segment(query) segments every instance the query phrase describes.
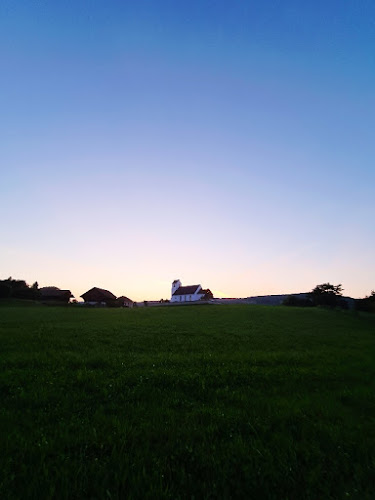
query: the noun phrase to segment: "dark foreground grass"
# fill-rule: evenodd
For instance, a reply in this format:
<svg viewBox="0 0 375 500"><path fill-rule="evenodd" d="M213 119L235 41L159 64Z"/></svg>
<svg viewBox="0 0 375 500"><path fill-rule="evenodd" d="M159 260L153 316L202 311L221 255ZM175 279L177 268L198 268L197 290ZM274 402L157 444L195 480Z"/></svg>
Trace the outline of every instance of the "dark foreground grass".
<svg viewBox="0 0 375 500"><path fill-rule="evenodd" d="M374 498L375 414L375 325L373 317L356 316L349 312L244 306L145 308L134 310L91 310L76 308L36 308L4 307L0 309L1 336L0 417L0 498L125 499L168 498L178 499L229 498L309 499Z"/></svg>

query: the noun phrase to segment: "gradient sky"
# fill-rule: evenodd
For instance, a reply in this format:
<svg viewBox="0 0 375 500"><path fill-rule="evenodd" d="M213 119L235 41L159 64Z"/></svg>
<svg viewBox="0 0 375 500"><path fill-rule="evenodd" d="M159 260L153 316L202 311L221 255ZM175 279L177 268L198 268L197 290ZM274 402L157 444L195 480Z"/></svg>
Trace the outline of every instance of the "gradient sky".
<svg viewBox="0 0 375 500"><path fill-rule="evenodd" d="M374 250L375 246L375 3L371 0L340 0L305 2L298 0L196 1L98 0L84 1L2 0L0 7L0 206L2 223L0 245L0 279L11 277L71 289L76 297L95 285L135 300L169 298L172 279L180 278L184 284L200 283L219 296L244 297L251 295L308 291L321 282L342 283L345 294L360 298L375 288Z"/></svg>

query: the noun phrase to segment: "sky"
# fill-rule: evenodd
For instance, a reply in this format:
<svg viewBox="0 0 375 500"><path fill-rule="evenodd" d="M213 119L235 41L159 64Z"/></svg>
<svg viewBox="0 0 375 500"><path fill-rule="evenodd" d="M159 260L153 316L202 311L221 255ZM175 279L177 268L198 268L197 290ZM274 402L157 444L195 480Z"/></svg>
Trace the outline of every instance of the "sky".
<svg viewBox="0 0 375 500"><path fill-rule="evenodd" d="M94 285L135 300L156 300L170 297L171 281L179 278L183 284L200 284L222 298L309 291L321 282L342 283L345 295L363 297L375 289L374 249L375 245L375 3L371 0L341 0L300 2L296 0L188 0L73 0L2 0L0 7L0 279L11 277L71 290L77 298Z"/></svg>

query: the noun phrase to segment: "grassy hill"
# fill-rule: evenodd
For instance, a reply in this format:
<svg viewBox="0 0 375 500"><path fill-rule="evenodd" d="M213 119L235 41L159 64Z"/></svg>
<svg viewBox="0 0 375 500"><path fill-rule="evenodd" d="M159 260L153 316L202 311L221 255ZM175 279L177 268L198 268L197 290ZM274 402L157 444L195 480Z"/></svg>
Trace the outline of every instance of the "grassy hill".
<svg viewBox="0 0 375 500"><path fill-rule="evenodd" d="M0 498L95 498L99 499L196 498L231 498L310 499L373 498L375 424L375 317L357 315L351 312L254 306L118 309L49 308L38 307L22 308L4 306L0 312L1 371L0 376Z"/></svg>

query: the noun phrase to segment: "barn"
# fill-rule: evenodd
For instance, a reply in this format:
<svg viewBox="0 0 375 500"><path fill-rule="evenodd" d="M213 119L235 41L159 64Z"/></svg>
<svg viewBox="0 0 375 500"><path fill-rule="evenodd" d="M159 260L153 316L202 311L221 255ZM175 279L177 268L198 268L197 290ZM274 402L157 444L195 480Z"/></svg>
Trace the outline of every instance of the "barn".
<svg viewBox="0 0 375 500"><path fill-rule="evenodd" d="M107 290L96 287L92 288L83 294L81 296L86 304L91 305L106 305L108 306L115 305L116 301L116 296Z"/></svg>

